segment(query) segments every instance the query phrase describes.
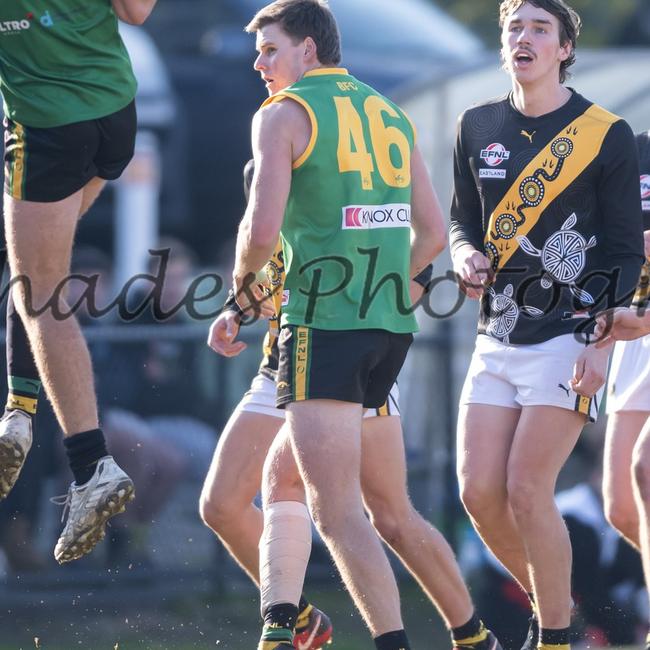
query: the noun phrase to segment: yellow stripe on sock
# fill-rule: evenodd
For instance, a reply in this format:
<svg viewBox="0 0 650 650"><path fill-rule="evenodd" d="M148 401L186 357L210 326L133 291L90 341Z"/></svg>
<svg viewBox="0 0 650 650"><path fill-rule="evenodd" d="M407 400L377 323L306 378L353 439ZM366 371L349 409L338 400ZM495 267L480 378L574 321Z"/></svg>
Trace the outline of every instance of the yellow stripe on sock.
<svg viewBox="0 0 650 650"><path fill-rule="evenodd" d="M538 646L538 650L571 650L570 644L563 644L559 645L555 644L541 644Z"/></svg>
<svg viewBox="0 0 650 650"><path fill-rule="evenodd" d="M19 395L15 395L9 392L7 399L6 406L7 409L19 409L31 414L36 414L38 400Z"/></svg>
<svg viewBox="0 0 650 650"><path fill-rule="evenodd" d="M481 631L477 635L463 639L456 639L453 641L456 646L464 646L462 645L471 646L480 643L486 639L488 635L488 631L482 624Z"/></svg>

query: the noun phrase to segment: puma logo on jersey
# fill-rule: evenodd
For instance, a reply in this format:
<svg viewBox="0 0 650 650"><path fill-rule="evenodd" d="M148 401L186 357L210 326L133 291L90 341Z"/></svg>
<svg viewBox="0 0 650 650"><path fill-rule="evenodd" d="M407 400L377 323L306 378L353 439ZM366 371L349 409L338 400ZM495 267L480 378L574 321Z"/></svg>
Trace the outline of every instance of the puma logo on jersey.
<svg viewBox="0 0 650 650"><path fill-rule="evenodd" d="M531 132L533 133L528 133L527 131L522 129L520 133L521 135L526 137L528 138L530 143L532 144L533 140L533 136L535 135L536 131Z"/></svg>
<svg viewBox="0 0 650 650"><path fill-rule="evenodd" d="M570 393L569 389L562 384L560 383L559 382L558 387L566 392L567 396L568 397Z"/></svg>

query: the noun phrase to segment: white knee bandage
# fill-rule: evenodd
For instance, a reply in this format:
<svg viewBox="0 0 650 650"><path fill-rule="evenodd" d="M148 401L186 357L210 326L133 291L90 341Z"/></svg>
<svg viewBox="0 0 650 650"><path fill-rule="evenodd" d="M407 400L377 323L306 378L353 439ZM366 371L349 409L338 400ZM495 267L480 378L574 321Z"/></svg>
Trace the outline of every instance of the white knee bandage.
<svg viewBox="0 0 650 650"><path fill-rule="evenodd" d="M293 501L271 503L264 510L264 529L260 542L260 574L261 608L262 614L272 605L284 603L298 605L311 550L312 532L310 515L306 505Z"/></svg>

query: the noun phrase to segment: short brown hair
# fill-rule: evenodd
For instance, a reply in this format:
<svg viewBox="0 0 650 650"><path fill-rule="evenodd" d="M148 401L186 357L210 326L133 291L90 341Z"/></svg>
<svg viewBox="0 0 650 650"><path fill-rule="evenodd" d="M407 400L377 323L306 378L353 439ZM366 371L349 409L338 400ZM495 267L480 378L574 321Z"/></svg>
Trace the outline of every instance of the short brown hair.
<svg viewBox="0 0 650 650"><path fill-rule="evenodd" d="M499 26L503 27L507 17L527 2L550 13L558 19L560 28L559 38L561 47L570 42L572 48L569 57L560 63L560 82L564 83L568 75L567 69L575 62L575 50L581 26L581 20L579 14L563 0L502 0L500 7Z"/></svg>
<svg viewBox="0 0 650 650"><path fill-rule="evenodd" d="M270 24L278 23L286 34L295 41L303 40L308 37L312 38L316 44L318 61L324 65L338 65L341 60L341 51L339 30L334 16L325 0L276 0L259 11L245 28L246 32L253 33Z"/></svg>

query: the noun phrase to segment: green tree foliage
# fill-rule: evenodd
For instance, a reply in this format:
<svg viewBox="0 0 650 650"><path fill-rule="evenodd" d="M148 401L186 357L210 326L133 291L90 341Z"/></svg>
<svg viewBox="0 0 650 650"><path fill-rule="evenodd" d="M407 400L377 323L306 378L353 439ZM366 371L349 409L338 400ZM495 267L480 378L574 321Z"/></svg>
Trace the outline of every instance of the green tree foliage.
<svg viewBox="0 0 650 650"><path fill-rule="evenodd" d="M568 0L581 16L583 24L579 45L591 47L626 45L624 34L627 25L644 0ZM497 47L499 43L498 12L500 0L434 0L437 4L481 37L488 47Z"/></svg>

